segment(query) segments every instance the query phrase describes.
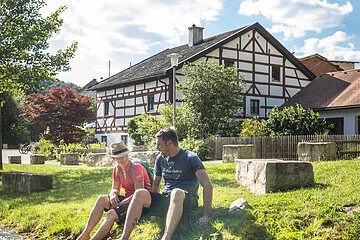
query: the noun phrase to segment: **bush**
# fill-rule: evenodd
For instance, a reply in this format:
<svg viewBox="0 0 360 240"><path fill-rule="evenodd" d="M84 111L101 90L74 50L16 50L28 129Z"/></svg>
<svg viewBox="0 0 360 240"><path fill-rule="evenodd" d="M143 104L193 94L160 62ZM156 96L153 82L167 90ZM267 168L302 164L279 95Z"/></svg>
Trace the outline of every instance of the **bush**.
<svg viewBox="0 0 360 240"><path fill-rule="evenodd" d="M209 147L205 142L204 140L188 139L183 139L183 141L181 141L179 145L183 148L193 152L195 153L199 156L201 160L210 160L209 153Z"/></svg>
<svg viewBox="0 0 360 240"><path fill-rule="evenodd" d="M254 118L245 119L242 123L241 126L242 128L240 134L241 137L253 137L264 136L266 135L266 131L263 123L255 116Z"/></svg>

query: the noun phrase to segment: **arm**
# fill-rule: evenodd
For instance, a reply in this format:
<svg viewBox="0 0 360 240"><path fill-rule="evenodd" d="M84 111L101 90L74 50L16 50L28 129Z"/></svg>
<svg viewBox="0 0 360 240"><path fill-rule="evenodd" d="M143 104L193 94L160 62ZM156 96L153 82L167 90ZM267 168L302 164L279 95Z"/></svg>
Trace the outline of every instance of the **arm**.
<svg viewBox="0 0 360 240"><path fill-rule="evenodd" d="M160 186L161 178L163 177L155 175L154 180L152 186L152 192L156 192L159 193L160 191Z"/></svg>
<svg viewBox="0 0 360 240"><path fill-rule="evenodd" d="M205 223L203 224L208 223L211 212L212 206L213 190L213 186L205 169L199 169L201 170L197 170L195 174L198 180L202 186L203 188L203 200L204 204L203 209L203 216L199 219L199 223Z"/></svg>
<svg viewBox="0 0 360 240"><path fill-rule="evenodd" d="M111 206L115 206L119 204L118 196L120 195L120 191L121 185L119 181L113 179L112 188L109 195L111 204Z"/></svg>

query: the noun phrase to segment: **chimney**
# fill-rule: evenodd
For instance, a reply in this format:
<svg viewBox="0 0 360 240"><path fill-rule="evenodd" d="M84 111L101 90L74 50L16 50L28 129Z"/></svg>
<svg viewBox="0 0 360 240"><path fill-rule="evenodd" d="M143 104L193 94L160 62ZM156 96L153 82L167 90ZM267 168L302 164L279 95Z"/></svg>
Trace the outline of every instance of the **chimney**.
<svg viewBox="0 0 360 240"><path fill-rule="evenodd" d="M192 26L188 28L189 30L189 42L188 44L190 47L202 42L203 40L203 27L198 27L193 24Z"/></svg>

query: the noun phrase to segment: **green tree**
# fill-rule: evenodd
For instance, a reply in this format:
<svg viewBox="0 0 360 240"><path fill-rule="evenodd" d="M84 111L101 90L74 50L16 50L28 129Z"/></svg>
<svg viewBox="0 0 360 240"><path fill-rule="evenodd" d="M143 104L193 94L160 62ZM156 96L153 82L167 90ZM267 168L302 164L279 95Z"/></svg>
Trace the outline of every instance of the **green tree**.
<svg viewBox="0 0 360 240"><path fill-rule="evenodd" d="M0 98L5 100L4 106L3 104L2 124L3 142L11 146L17 146L22 143L30 142L30 133L27 128L28 122L24 117L20 116L22 112L18 106L24 101L22 96L16 96L15 94L5 93L0 94Z"/></svg>
<svg viewBox="0 0 360 240"><path fill-rule="evenodd" d="M69 143L79 142L82 134L80 126L82 126L84 122L88 122L93 121L96 117L92 104L92 100L90 96L86 96L77 92L75 89L70 89L65 87L63 88L53 88L48 90L43 94L33 94L29 95L29 103L22 107L25 111L24 115L29 119L31 124L38 124L48 129L43 135L44 138L57 144L61 141Z"/></svg>
<svg viewBox="0 0 360 240"><path fill-rule="evenodd" d="M319 113L316 113L310 109L304 109L301 105L297 104L296 107L287 107L280 111L278 107L273 108L271 113L267 116L270 117L264 122L265 130L272 136L298 135L306 135L319 134L317 135L325 134L329 131L328 126L324 119L319 118Z"/></svg>
<svg viewBox="0 0 360 240"><path fill-rule="evenodd" d="M73 57L77 47L77 43L75 42L65 49L60 49L54 54L49 53L49 40L54 34L59 32L63 21L59 15L67 8L61 7L50 15L45 17L41 15L40 11L45 5L45 0L2 0L0 10L0 93L9 92L21 92L37 87L39 82L44 80L53 79L58 72L70 70L69 60ZM2 169L2 158L1 154L2 142L2 134L0 134L0 169ZM4 100L0 98L0 120L1 118L1 110ZM0 129L2 128L0 121Z"/></svg>
<svg viewBox="0 0 360 240"><path fill-rule="evenodd" d="M238 114L240 109L243 105L244 85L243 77L238 72L234 66L230 67L225 67L214 62L198 62L200 63L191 64L184 66L185 81L179 84L179 89L183 95L182 98L185 106L189 108L192 123L191 130L196 138L206 138L219 132L228 127L231 119Z"/></svg>
<svg viewBox="0 0 360 240"><path fill-rule="evenodd" d="M128 129L128 133L131 138L135 140L134 146L135 145L142 145L142 144L146 145L149 149L153 149L155 146L155 136L158 131L166 126L166 125L162 118L144 113L142 114L137 116L133 118L127 123Z"/></svg>

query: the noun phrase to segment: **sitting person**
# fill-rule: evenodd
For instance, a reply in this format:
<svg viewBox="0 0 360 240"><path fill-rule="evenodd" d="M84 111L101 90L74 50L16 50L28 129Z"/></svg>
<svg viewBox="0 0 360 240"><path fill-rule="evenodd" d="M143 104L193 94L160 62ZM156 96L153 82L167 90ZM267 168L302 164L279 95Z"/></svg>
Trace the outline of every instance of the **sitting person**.
<svg viewBox="0 0 360 240"><path fill-rule="evenodd" d="M112 177L112 189L109 195L103 195L98 198L92 210L85 228L77 239L80 240L86 240L90 239L90 234L102 217L103 211L107 212L106 217L95 234L92 239L103 239L110 231L115 221L119 223L123 222L125 219L126 212L132 196L136 189L151 189L151 180L146 170L142 164L136 162L132 164L128 155L130 152L125 143L121 141L110 145L110 151L109 156L113 158L116 163L116 165L113 170ZM120 195L120 188L124 189L125 196Z"/></svg>
<svg viewBox="0 0 360 240"><path fill-rule="evenodd" d="M135 191L128 209L123 231L122 235L119 240L128 240L135 225L142 215L151 216L162 216L166 217L166 224L162 240L168 239L170 240L180 220L188 221L191 211L198 206L198 193L199 181L203 188L203 216L197 221L201 224L208 222L212 207L213 187L206 171L199 157L194 153L179 147L177 134L175 130L171 129L166 129L158 132L156 136L156 146L160 153L155 162L155 177L151 192L145 189L139 189ZM161 177L164 177L164 193L159 194Z"/></svg>

